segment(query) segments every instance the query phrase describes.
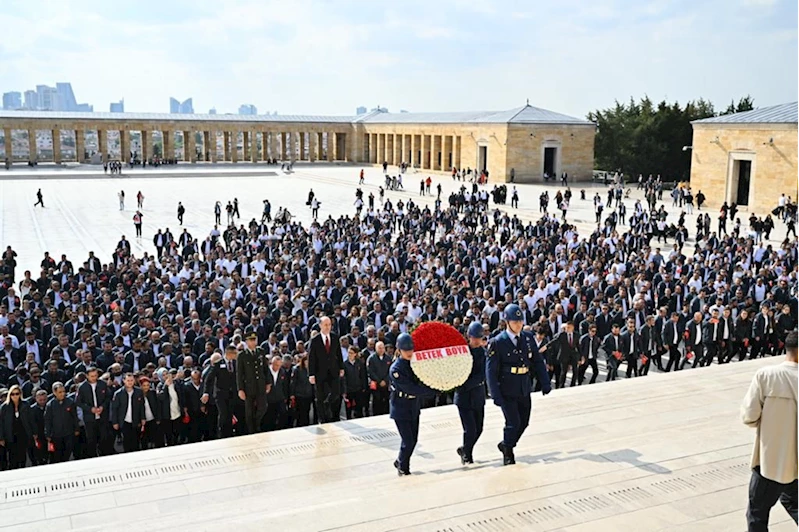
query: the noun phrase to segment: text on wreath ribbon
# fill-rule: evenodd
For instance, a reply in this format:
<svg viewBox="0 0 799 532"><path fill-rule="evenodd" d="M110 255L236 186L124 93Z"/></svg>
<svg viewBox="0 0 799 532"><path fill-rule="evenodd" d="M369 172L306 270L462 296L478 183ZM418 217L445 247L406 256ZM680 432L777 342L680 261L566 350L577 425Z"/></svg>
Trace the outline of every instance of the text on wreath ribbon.
<svg viewBox="0 0 799 532"><path fill-rule="evenodd" d="M413 356L415 361L433 360L462 355L469 354L469 350L468 346L462 345L457 346L445 347L419 351L415 351Z"/></svg>

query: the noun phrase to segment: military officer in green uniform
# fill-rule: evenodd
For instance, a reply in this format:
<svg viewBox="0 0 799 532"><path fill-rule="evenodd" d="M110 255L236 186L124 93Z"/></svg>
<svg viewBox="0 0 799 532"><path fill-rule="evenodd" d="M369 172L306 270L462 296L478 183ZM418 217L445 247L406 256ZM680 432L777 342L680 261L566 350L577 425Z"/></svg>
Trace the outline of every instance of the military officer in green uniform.
<svg viewBox="0 0 799 532"><path fill-rule="evenodd" d="M239 398L245 403L245 419L248 433L253 434L259 431L261 426L261 421L266 411L266 396L270 388L264 364L264 350L257 346L257 334L253 331L246 334L246 348L239 353L237 366L236 377Z"/></svg>

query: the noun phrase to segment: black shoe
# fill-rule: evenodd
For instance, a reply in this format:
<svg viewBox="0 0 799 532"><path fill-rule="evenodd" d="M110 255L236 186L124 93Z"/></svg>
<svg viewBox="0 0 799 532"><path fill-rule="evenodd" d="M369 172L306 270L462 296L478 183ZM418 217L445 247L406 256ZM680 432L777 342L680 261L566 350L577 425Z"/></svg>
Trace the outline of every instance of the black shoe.
<svg viewBox="0 0 799 532"><path fill-rule="evenodd" d="M503 455L503 465L510 465L515 463L514 456L513 458L512 450L507 449L504 442L500 442L497 447Z"/></svg>
<svg viewBox="0 0 799 532"><path fill-rule="evenodd" d="M395 460L393 464L397 471L398 476L402 476L411 475L410 471L405 470L401 469L400 465L398 460Z"/></svg>
<svg viewBox="0 0 799 532"><path fill-rule="evenodd" d="M462 465L466 465L469 461L466 456L465 456L463 447L458 447L456 451L459 457L460 457L461 463Z"/></svg>

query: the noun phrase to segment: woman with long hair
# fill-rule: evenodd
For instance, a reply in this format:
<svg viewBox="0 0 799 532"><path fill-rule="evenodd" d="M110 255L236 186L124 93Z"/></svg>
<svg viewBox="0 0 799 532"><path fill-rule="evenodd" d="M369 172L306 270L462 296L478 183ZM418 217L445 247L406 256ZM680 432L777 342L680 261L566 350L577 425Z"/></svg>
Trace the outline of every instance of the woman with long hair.
<svg viewBox="0 0 799 532"><path fill-rule="evenodd" d="M0 444L6 448L6 457L8 469L24 468L26 464L27 451L34 432L31 420L31 413L28 404L22 401L22 391L19 385L10 386L5 402L0 407Z"/></svg>

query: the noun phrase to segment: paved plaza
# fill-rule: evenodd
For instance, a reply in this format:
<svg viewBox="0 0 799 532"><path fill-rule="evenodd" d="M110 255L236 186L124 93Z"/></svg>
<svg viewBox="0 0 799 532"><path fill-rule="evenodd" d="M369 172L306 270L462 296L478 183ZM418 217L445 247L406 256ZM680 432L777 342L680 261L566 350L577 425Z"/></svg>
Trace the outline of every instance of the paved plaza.
<svg viewBox="0 0 799 532"><path fill-rule="evenodd" d="M19 166L0 174L0 244L12 246L18 253L18 273L28 268L37 278L43 254L47 250L57 261L64 252L77 267L92 251L106 263L123 233L132 242L134 254L156 253L152 238L158 228L169 228L176 238L181 231L176 214L178 200L186 207L184 225L195 238L203 240L214 225L214 202L221 201L223 208L228 201L238 197L242 217L240 223L246 224L253 218L260 220L263 200L269 198L274 216L280 206L286 207L307 227L312 220L310 209L305 205L309 189L313 189L321 203L320 217L354 215L355 192L361 166L344 164L297 164L289 175L279 167L243 163L236 165L217 165L213 167L182 165L148 169L125 170L121 176L104 175L99 166L38 167L34 170ZM595 228L592 198L596 191L606 200L606 186L590 183L572 184L573 196L567 220L577 225L581 235L586 235ZM434 189L441 182L444 205L449 193L462 185L446 174L409 171L403 177L405 191L385 193L395 205L399 198L433 206L435 196L419 197L419 181L431 174ZM559 184L517 185L521 202L518 209L510 209L510 191L514 185L509 183L508 205L499 207L526 220L538 220L538 196L547 189L552 199L558 190L566 190ZM371 191L379 202L378 188L383 184L382 168L367 165L365 169L364 202ZM139 190L144 194L143 239L136 240L132 218L136 210L136 196ZM667 190L663 195L670 223L677 220L680 210L672 205ZM778 221L770 242L777 245L785 235L785 226ZM626 201L629 215L636 199L643 199L643 194L633 186L631 198ZM696 214L686 216L686 224L693 243ZM38 187L42 189L46 208L34 207ZM117 195L121 189L126 193L125 209L120 211ZM742 223L747 226L748 213L741 212ZM581 188L586 190L586 201L579 200ZM714 231L718 213L711 210ZM774 191L775 206L780 191ZM389 172L395 175L397 167L390 167ZM551 200L550 213L555 208Z"/></svg>
<svg viewBox="0 0 799 532"><path fill-rule="evenodd" d="M681 532L743 532L746 528L745 514L751 449L755 431L740 423L739 407L755 369L780 361L772 358L669 374L659 374L602 385L557 390L545 397L534 394L532 422L516 449L517 465L503 468L497 448L503 422L500 408L487 404L484 432L474 452L475 464L464 469L455 453L462 434L456 406L452 405L422 411L420 441L411 464L413 476L398 479L391 464L399 442L393 420L382 416L53 465L4 473L0 494L0 531L76 530L101 531L113 523L114 530L294 530L498 532L558 530L572 532L666 531ZM770 531L785 532L797 529L779 504L772 511Z"/></svg>

